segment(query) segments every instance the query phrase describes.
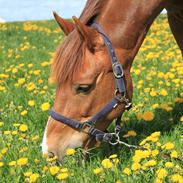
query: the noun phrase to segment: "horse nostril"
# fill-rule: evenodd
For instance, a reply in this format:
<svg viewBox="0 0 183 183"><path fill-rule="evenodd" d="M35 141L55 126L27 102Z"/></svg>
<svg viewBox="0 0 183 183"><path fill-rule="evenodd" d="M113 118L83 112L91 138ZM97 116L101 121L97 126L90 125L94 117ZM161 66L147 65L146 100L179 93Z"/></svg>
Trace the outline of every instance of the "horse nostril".
<svg viewBox="0 0 183 183"><path fill-rule="evenodd" d="M55 156L53 152L48 152L48 156L49 158L53 158Z"/></svg>

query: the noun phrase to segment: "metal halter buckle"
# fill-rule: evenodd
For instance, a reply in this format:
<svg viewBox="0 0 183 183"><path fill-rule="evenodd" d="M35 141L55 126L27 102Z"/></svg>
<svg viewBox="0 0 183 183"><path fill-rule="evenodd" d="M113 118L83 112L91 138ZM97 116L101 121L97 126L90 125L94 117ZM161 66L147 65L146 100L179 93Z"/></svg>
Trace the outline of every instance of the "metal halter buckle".
<svg viewBox="0 0 183 183"><path fill-rule="evenodd" d="M87 122L83 123L83 125L81 131L85 133L87 133L89 132L85 130L86 127L90 128L93 127L89 122Z"/></svg>
<svg viewBox="0 0 183 183"><path fill-rule="evenodd" d="M114 75L117 79L122 78L124 74L123 69L121 64L117 62L113 63L112 66ZM119 69L121 73L120 72L119 74L117 69Z"/></svg>

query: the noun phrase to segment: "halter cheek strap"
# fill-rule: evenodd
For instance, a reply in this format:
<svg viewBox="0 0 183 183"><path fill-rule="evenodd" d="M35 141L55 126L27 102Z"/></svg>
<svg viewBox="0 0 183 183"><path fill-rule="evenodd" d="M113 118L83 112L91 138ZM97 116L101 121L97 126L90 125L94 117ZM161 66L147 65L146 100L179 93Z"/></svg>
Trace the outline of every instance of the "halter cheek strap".
<svg viewBox="0 0 183 183"><path fill-rule="evenodd" d="M107 133L95 128L96 122L99 121L105 117L110 112L119 105L123 103L125 104L125 108L128 110L130 109L132 105L130 101L126 96L126 90L124 77L124 73L122 65L119 63L114 49L110 40L106 34L104 32L100 25L94 22L91 26L95 28L101 35L108 50L108 52L110 56L114 75L116 83L116 90L114 96L114 98L102 109L89 120L83 123L80 122L76 120L68 118L59 114L52 108L50 111L50 116L57 121L69 126L72 128L76 129L76 130L84 132L91 136L96 138L96 140L101 141L111 142L114 137L116 137L116 134L120 132L121 128L120 122L121 120L121 115L117 118L116 123L115 133ZM87 127L87 131L85 131L86 129Z"/></svg>

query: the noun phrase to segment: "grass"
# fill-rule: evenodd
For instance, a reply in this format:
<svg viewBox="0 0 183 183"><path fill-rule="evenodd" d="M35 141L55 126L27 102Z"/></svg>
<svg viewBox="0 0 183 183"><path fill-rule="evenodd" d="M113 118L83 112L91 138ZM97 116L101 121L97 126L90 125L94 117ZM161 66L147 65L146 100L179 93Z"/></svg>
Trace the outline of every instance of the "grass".
<svg viewBox="0 0 183 183"><path fill-rule="evenodd" d="M54 86L50 85L48 81L50 70L51 59L57 47L64 39L64 35L59 29L54 21L43 21L41 22L20 22L0 24L0 100L0 169L0 182L57 182L61 181L72 182L144 182L183 182L183 165L182 161L175 157L164 158L159 154L153 157L152 152L147 156L121 146L112 147L107 144L103 144L98 148L93 151L88 161L82 159L79 149L74 155L66 156L62 164L55 164L55 160L42 157L40 145L48 116L48 111L43 111L41 106L45 103L53 104L55 92ZM169 29L166 17L162 14L154 23L139 53L134 62L132 70L132 75L134 86L134 93L133 100L134 106L132 110L124 114L123 121L123 129L121 135L122 140L131 144L137 145L149 136L150 141L146 142L145 146L163 153L171 154L176 151L179 157L183 156L183 94L183 64L181 54ZM65 170L69 177L64 180L59 180L58 175ZM106 162L101 163L104 159L108 159L111 154L117 154L117 158L111 159ZM150 160L156 161L156 165L150 166L144 164ZM160 136L152 138L151 134L158 131L162 132ZM55 169L55 174L49 170L54 166L59 166L59 173ZM166 162L173 162L173 168L169 168L165 166ZM135 160L135 152L141 158L139 167L139 161ZM98 167L100 169L97 175L92 171ZM28 105L30 100L35 102L34 106ZM124 168L129 168L130 173L123 172ZM22 157L27 158L27 162L21 159ZM109 130L113 130L113 124ZM126 138L122 136L128 134ZM61 169L66 167L68 170Z"/></svg>

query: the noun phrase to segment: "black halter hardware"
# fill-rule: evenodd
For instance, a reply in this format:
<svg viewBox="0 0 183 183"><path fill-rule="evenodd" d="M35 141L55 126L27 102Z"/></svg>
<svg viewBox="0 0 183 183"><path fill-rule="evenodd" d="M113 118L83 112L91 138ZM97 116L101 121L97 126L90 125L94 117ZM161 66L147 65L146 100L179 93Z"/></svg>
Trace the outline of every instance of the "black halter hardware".
<svg viewBox="0 0 183 183"><path fill-rule="evenodd" d="M83 123L79 122L79 121L68 118L59 114L52 108L50 111L50 116L54 119L79 131L85 132L86 133L91 136L96 138L97 141L101 141L112 142L112 141L120 131L121 129L120 120L121 122L121 115L117 118L116 123L115 133L107 133L95 128L95 126L96 122L100 120L106 116L106 115L120 104L123 103L125 104L125 108L128 110L130 109L132 105L130 101L126 96L126 90L124 78L124 73L122 65L119 63L114 49L110 40L101 27L101 26L94 22L91 26L95 28L102 36L105 44L108 50L111 60L112 64L113 72L116 82L116 90L114 96L114 97L103 109L93 116L90 120ZM87 132L86 130L87 127Z"/></svg>

